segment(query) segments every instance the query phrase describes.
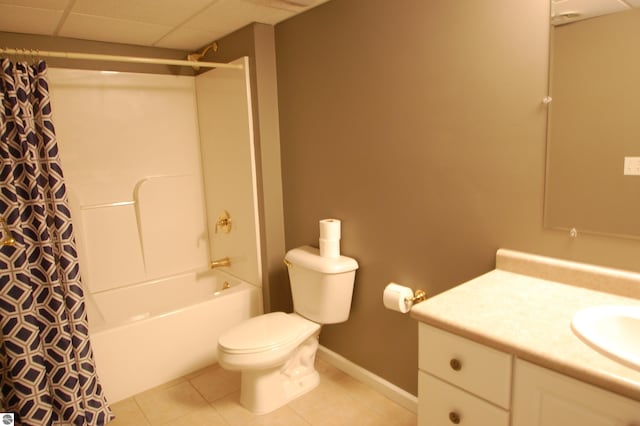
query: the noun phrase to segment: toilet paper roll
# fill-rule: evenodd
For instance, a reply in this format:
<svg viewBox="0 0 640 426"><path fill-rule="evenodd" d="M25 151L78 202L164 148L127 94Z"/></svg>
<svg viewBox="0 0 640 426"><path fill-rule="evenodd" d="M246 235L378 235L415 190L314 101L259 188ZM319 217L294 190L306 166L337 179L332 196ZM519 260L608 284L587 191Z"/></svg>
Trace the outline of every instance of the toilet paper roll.
<svg viewBox="0 0 640 426"><path fill-rule="evenodd" d="M410 288L393 283L389 283L385 288L383 294L383 304L388 309L404 313L408 313L412 305L411 299L413 298L413 292Z"/></svg>
<svg viewBox="0 0 640 426"><path fill-rule="evenodd" d="M324 239L320 238L319 241L320 257L336 258L340 257L340 240L338 239L330 240L332 239Z"/></svg>
<svg viewBox="0 0 640 426"><path fill-rule="evenodd" d="M341 221L337 219L333 219L324 219L319 221L320 233L319 239L332 240L339 240L341 237Z"/></svg>

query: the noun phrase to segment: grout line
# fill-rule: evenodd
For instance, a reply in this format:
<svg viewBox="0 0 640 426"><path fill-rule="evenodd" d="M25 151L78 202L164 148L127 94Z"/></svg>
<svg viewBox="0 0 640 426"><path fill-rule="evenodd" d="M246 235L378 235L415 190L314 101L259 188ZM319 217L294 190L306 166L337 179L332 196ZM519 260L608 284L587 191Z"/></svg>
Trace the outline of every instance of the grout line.
<svg viewBox="0 0 640 426"><path fill-rule="evenodd" d="M134 395L132 398L137 408L142 415L148 425L152 426L153 425L151 421L147 416L145 412L140 405L137 399L136 399Z"/></svg>
<svg viewBox="0 0 640 426"><path fill-rule="evenodd" d="M71 13L74 7L77 0L71 0L63 12L63 13L59 20L53 33L54 36L60 36L59 34L63 27L66 23L67 19Z"/></svg>

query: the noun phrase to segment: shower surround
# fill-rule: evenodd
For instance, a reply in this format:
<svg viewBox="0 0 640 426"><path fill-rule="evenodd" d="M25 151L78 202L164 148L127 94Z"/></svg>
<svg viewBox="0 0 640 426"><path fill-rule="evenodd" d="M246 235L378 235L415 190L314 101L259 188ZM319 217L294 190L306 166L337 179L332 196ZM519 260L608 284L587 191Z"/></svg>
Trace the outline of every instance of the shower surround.
<svg viewBox="0 0 640 426"><path fill-rule="evenodd" d="M49 69L51 96L78 246L97 368L111 403L216 361L216 334L244 319L262 312L262 302L255 174L248 83L247 60L243 57L244 70L216 69L195 77L61 69ZM234 225L232 233L215 233L215 218L224 210L229 212ZM231 267L216 273L208 271L209 259L225 256L231 258ZM121 375L126 363L138 360L140 374ZM171 365L159 361L172 352ZM233 284L229 290L220 291L223 282Z"/></svg>

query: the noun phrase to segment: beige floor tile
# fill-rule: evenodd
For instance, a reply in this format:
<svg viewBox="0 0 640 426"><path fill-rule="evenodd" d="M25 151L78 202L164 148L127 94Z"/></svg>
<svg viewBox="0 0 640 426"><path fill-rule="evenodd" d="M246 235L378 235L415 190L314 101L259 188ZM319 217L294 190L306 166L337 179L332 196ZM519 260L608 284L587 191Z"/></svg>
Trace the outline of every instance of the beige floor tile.
<svg viewBox="0 0 640 426"><path fill-rule="evenodd" d="M240 405L239 400L239 391L235 393L217 401L212 404L215 408L228 423L233 426L256 426L260 425L277 426L308 426L309 424L294 411L290 407L286 406L267 414L261 415L254 414Z"/></svg>
<svg viewBox="0 0 640 426"><path fill-rule="evenodd" d="M315 365L321 376L320 386L291 402L285 407L264 415L254 415L239 404L240 373L227 371L216 365L197 371L179 380L175 380L111 406L118 418L110 426L159 426L163 425L182 426L247 426L262 425L275 426L279 425L294 426L341 426L345 425L372 426L413 426L417 424L417 416L374 390L324 361L319 359Z"/></svg>
<svg viewBox="0 0 640 426"><path fill-rule="evenodd" d="M316 369L321 376L323 380L328 379L333 380L337 380L343 377L347 376L347 374L332 365L321 359L316 358L315 365Z"/></svg>
<svg viewBox="0 0 640 426"><path fill-rule="evenodd" d="M109 423L110 426L149 426L150 424L145 417L142 411L134 399L135 398L128 398L111 405L113 412L116 416L116 419Z"/></svg>
<svg viewBox="0 0 640 426"><path fill-rule="evenodd" d="M346 392L352 398L360 402L370 410L382 415L384 419L393 420L394 425L404 425L408 426L417 424L417 415L372 389L368 386L348 375L345 375L337 381L338 386Z"/></svg>
<svg viewBox="0 0 640 426"><path fill-rule="evenodd" d="M214 371L218 369L223 369L220 365L216 363L217 364L210 365L195 371L189 373L182 377L182 380L190 380L201 375L211 371Z"/></svg>
<svg viewBox="0 0 640 426"><path fill-rule="evenodd" d="M333 392L331 396L319 394L313 397L315 403L303 411L299 412L296 410L300 416L313 425L321 425L325 426L338 425L356 425L360 426L369 425L385 425L394 424L388 422L383 416L376 412L370 410L363 404L356 400L350 399L347 395L340 392Z"/></svg>
<svg viewBox="0 0 640 426"><path fill-rule="evenodd" d="M190 377L190 382L208 402L213 402L230 394L240 389L240 372L232 371L228 371L218 366L201 371L199 375Z"/></svg>
<svg viewBox="0 0 640 426"><path fill-rule="evenodd" d="M152 425L161 424L173 420L200 409L207 407L207 402L189 382L184 381L175 384L169 387L164 386L147 391L134 397L146 417Z"/></svg>
<svg viewBox="0 0 640 426"><path fill-rule="evenodd" d="M320 422L330 423L334 421L338 424L342 421L355 420L356 414L353 413L354 409L354 404L350 397L334 382L322 376L320 384L316 389L298 398L290 403L290 407L311 424L321 424Z"/></svg>
<svg viewBox="0 0 640 426"><path fill-rule="evenodd" d="M163 426L228 426L229 425L215 409L212 405L207 407L197 410L176 419L170 420L160 424Z"/></svg>
<svg viewBox="0 0 640 426"><path fill-rule="evenodd" d="M313 391L291 402L289 406L307 421L313 425L408 425L417 425L417 419L415 415L382 395L374 391L358 381L345 374L322 375L320 385Z"/></svg>

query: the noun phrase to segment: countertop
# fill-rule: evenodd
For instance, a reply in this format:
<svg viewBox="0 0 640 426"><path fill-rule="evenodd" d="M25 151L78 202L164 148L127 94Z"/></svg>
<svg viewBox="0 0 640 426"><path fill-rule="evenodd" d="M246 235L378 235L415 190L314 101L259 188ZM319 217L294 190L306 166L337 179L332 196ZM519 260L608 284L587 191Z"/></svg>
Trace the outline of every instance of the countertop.
<svg viewBox="0 0 640 426"><path fill-rule="evenodd" d="M610 359L585 344L571 331L570 324L574 313L583 308L602 305L640 305L640 274L500 249L497 254L496 269L413 306L410 313L413 318L514 355L522 359L635 400L640 401L640 372Z"/></svg>

